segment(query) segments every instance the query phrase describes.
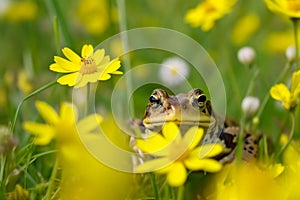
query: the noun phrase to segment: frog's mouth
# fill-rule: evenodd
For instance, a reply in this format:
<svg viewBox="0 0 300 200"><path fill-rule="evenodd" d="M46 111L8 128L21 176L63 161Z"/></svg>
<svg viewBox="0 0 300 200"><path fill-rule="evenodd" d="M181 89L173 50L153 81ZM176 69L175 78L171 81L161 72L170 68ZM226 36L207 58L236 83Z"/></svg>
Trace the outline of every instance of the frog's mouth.
<svg viewBox="0 0 300 200"><path fill-rule="evenodd" d="M170 122L174 122L179 126L183 125L186 126L198 126L203 128L207 128L213 123L214 119L212 117L204 116L199 119L200 120L184 119L172 119L158 120L148 119L144 119L143 122L144 126L148 129L151 129L156 127L160 127L164 125L165 123Z"/></svg>

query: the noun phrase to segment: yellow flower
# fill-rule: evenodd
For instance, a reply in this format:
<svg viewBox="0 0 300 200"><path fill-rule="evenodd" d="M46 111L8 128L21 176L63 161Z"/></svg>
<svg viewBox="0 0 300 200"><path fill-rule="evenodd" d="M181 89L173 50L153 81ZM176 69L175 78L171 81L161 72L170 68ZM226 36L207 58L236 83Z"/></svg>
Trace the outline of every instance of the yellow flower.
<svg viewBox="0 0 300 200"><path fill-rule="evenodd" d="M47 124L45 124L34 122L24 122L23 126L24 130L25 130L32 134L36 136L34 143L37 145L46 145L50 143L55 137L58 143L71 143L70 138L73 138L69 135L76 133L76 130L81 131L89 132L97 127L102 119L101 116L96 114L87 116L88 117L84 118L77 122L77 112L73 105L68 103L62 103L59 114L49 105L45 102L37 101L36 106L40 114Z"/></svg>
<svg viewBox="0 0 300 200"><path fill-rule="evenodd" d="M268 8L273 12L286 16L290 18L300 18L300 1L298 0L265 0L265 2Z"/></svg>
<svg viewBox="0 0 300 200"><path fill-rule="evenodd" d="M29 200L30 198L30 196L29 191L22 187L21 185L17 184L12 192L8 193L7 197L5 198L8 200Z"/></svg>
<svg viewBox="0 0 300 200"><path fill-rule="evenodd" d="M32 1L17 1L19 2L15 2L11 3L7 9L3 14L3 18L11 22L19 22L32 20L36 18L38 13L38 6Z"/></svg>
<svg viewBox="0 0 300 200"><path fill-rule="evenodd" d="M89 33L96 35L101 33L105 31L105 30L108 26L109 20L108 8L106 0L80 0L77 7L77 16L82 25L79 26L83 26Z"/></svg>
<svg viewBox="0 0 300 200"><path fill-rule="evenodd" d="M199 27L201 26L203 31L207 31L211 29L214 25L216 20L222 18L225 14L229 13L236 2L236 0L206 0L200 3L199 3L197 7L188 11L185 17L185 21L194 27Z"/></svg>
<svg viewBox="0 0 300 200"><path fill-rule="evenodd" d="M32 122L26 122L22 125L26 131L36 135L35 143L39 145L45 145L55 138L59 152L58 156L60 165L62 169L60 188L60 199L125 199L134 183L132 174L119 171L101 162L90 152L90 148L95 148L101 153L110 158L123 162L130 162L124 158L120 158L118 154L101 145L101 134L99 134L99 122L102 121L100 115L90 115L76 122L77 118L76 109L70 104L66 103L62 103L59 114L51 107L47 103L38 101L36 104L38 111L47 124L43 124ZM119 135L113 135L117 132L109 133L116 140L120 139ZM111 131L113 127L107 127L106 131ZM87 142L88 146L84 146L83 140ZM116 126L110 123L105 126ZM121 136L121 140L125 137Z"/></svg>
<svg viewBox="0 0 300 200"><path fill-rule="evenodd" d="M300 70L294 72L292 76L291 90L289 90L287 86L282 83L277 84L271 88L270 93L271 96L275 99L282 102L283 107L287 110L291 110L291 109L295 108L298 102L298 96L300 92Z"/></svg>
<svg viewBox="0 0 300 200"><path fill-rule="evenodd" d="M187 169L193 171L202 170L208 172L217 172L223 167L219 162L211 158L221 153L224 150L220 144L205 144L199 147L198 145L202 138L204 133L203 129L199 128L196 126L189 129L182 137L179 129L175 123L170 122L163 125L162 134L154 133L145 139L137 139L136 146L145 153L149 153L150 155L155 156L155 159L148 161L136 167L136 172L146 172L153 171L160 173L167 174L167 180L168 184L175 187L183 185L185 183L187 176Z"/></svg>
<svg viewBox="0 0 300 200"><path fill-rule="evenodd" d="M50 65L50 70L57 72L64 73L69 73L61 77L56 81L62 85L66 85L73 86L77 88L85 86L88 82L95 82L99 80L106 80L110 79L111 75L109 74L121 74L123 72L117 71L120 67L120 63L119 58L116 58L111 61L109 56L105 56L104 57L105 53L104 49L94 51L93 45L84 45L81 52L81 57L68 48L63 48L62 51L63 53L69 60L62 58L58 56L54 56L55 63Z"/></svg>
<svg viewBox="0 0 300 200"><path fill-rule="evenodd" d="M1 95L0 102L0 107L3 112L4 109L3 108L7 107L7 94L5 88L1 86L0 89L0 97Z"/></svg>
<svg viewBox="0 0 300 200"><path fill-rule="evenodd" d="M27 95L28 94L31 92L32 92L33 88L32 84L29 77L25 71L23 70L19 72L18 75L17 83L18 87L22 92L22 93Z"/></svg>
<svg viewBox="0 0 300 200"><path fill-rule="evenodd" d="M267 37L265 41L265 45L268 51L279 53L284 53L288 47L294 44L294 40L293 33L292 31L278 31L276 32L272 31Z"/></svg>
<svg viewBox="0 0 300 200"><path fill-rule="evenodd" d="M300 183L300 145L299 141L292 141L284 152L283 157L283 161L286 167L286 172L282 180L282 188L284 189L285 193L288 197L287 199L299 199L300 195L299 185Z"/></svg>
<svg viewBox="0 0 300 200"><path fill-rule="evenodd" d="M247 43L248 41L251 37L258 29L260 25L260 21L258 15L254 13L249 13L237 21L232 31L232 33L231 37L234 44L241 45Z"/></svg>
<svg viewBox="0 0 300 200"><path fill-rule="evenodd" d="M220 173L215 174L211 178L209 183L203 189L204 196L206 196L208 200L221 200L225 199L236 200L240 199L247 200L259 199L260 200L272 199L277 200L284 199L285 191L281 189L281 185L277 182L273 171L277 171L277 175L282 172L282 167L281 165L270 168L261 169L256 163L247 163L240 165L230 164L224 167Z"/></svg>

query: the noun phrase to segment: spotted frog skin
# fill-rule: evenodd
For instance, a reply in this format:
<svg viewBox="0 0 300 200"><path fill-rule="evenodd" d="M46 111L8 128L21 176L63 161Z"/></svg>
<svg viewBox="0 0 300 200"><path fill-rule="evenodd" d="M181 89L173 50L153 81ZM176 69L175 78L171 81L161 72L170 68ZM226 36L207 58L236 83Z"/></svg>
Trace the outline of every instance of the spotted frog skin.
<svg viewBox="0 0 300 200"><path fill-rule="evenodd" d="M213 111L211 103L201 89L193 89L187 93L181 94L174 96L170 95L162 89L155 89L149 97L149 102L147 105L143 120L139 122L142 132L146 133L150 131L160 131L164 122L174 122L179 126L182 134L189 128L193 126L199 126L205 130L205 134L201 144L212 143L218 143L222 145L225 153L215 158L222 163L227 163L234 160L238 134L239 134L239 127L235 126L228 126L227 122L224 123ZM256 157L257 151L257 140L250 134L245 134L244 141L243 160L248 161Z"/></svg>

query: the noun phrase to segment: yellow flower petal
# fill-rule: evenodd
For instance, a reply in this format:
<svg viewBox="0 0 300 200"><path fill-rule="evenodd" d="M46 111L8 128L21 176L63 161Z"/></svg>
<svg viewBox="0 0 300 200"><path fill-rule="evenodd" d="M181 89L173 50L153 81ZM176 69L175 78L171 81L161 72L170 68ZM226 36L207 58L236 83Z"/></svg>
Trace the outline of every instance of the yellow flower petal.
<svg viewBox="0 0 300 200"><path fill-rule="evenodd" d="M82 48L81 56L84 58L86 58L92 55L93 51L93 46L91 45L87 45L85 44Z"/></svg>
<svg viewBox="0 0 300 200"><path fill-rule="evenodd" d="M102 61L104 57L105 51L104 49L100 49L99 51L99 49L95 51L92 57L93 57L96 65L99 65Z"/></svg>
<svg viewBox="0 0 300 200"><path fill-rule="evenodd" d="M80 65L69 61L65 59L58 56L54 56L54 60L58 66L56 66L50 65L50 70L54 71L57 70L63 71L63 70L67 72L74 72L79 70L80 69Z"/></svg>
<svg viewBox="0 0 300 200"><path fill-rule="evenodd" d="M62 73L70 73L70 70L67 70L63 68L59 65L56 63L54 63L50 65L49 68L51 71Z"/></svg>
<svg viewBox="0 0 300 200"><path fill-rule="evenodd" d="M24 122L23 125L23 129L28 132L32 134L37 136L35 139L34 143L38 145L45 145L49 144L54 137L55 135L55 129L49 125L32 122Z"/></svg>
<svg viewBox="0 0 300 200"><path fill-rule="evenodd" d="M207 31L211 29L215 23L215 21L219 19L229 12L234 4L236 3L236 0L219 0L217 1L207 0L199 3L196 8L192 9L188 11L185 17L185 21L191 25L191 26L196 27L201 26L201 27L203 31Z"/></svg>
<svg viewBox="0 0 300 200"><path fill-rule="evenodd" d="M180 186L184 184L187 178L187 172L183 164L184 163L179 162L175 162L170 170L167 175L167 181L170 186L176 187Z"/></svg>
<svg viewBox="0 0 300 200"><path fill-rule="evenodd" d="M33 142L34 142L35 146L36 145L44 146L49 144L52 140L54 136L48 135L40 135L36 137Z"/></svg>
<svg viewBox="0 0 300 200"><path fill-rule="evenodd" d="M111 75L109 74L105 74L103 72L98 80L105 81L105 80L109 80L111 77Z"/></svg>
<svg viewBox="0 0 300 200"><path fill-rule="evenodd" d="M99 127L100 122L101 124L102 118L100 115L96 114L92 114L80 120L77 124L77 130L81 133L89 133L93 131Z"/></svg>
<svg viewBox="0 0 300 200"><path fill-rule="evenodd" d="M282 174L285 169L285 168L282 164L278 163L280 164L276 163L278 164L274 164L268 167L268 169L272 177L275 178Z"/></svg>
<svg viewBox="0 0 300 200"><path fill-rule="evenodd" d="M106 66L109 62L110 64L110 57L108 56L104 56L104 57L101 62L97 65L99 69L100 68L106 68L101 65L105 65Z"/></svg>
<svg viewBox="0 0 300 200"><path fill-rule="evenodd" d="M167 122L169 123L165 123L162 130L162 133L164 137L168 142L173 142L175 138L177 140L175 141L179 141L181 138L181 136L180 131L177 125L175 124L177 123L171 122Z"/></svg>
<svg viewBox="0 0 300 200"><path fill-rule="evenodd" d="M76 107L73 107L75 106L69 103L63 102L60 109L60 115L61 119L67 122L72 123L76 123L78 114L77 111Z"/></svg>
<svg viewBox="0 0 300 200"><path fill-rule="evenodd" d="M213 157L221 153L222 153L223 149L223 147L219 144L205 144L193 150L192 154L194 155L194 154L198 156L198 158L203 159L201 158Z"/></svg>
<svg viewBox="0 0 300 200"><path fill-rule="evenodd" d="M115 72L111 72L111 74L115 74L118 75L116 74L120 75L124 73L121 71L113 71Z"/></svg>
<svg viewBox="0 0 300 200"><path fill-rule="evenodd" d="M293 94L296 96L298 96L298 95L300 91L300 70L299 70L295 72L294 72L292 76L291 92Z"/></svg>
<svg viewBox="0 0 300 200"><path fill-rule="evenodd" d="M300 7L300 3L296 0L297 1L279 0L265 0L265 2L267 6L272 12L292 18L300 18L300 13L299 11Z"/></svg>
<svg viewBox="0 0 300 200"><path fill-rule="evenodd" d="M164 167L155 171L155 173L160 174L165 174L169 172L173 166L175 162L173 162Z"/></svg>
<svg viewBox="0 0 300 200"><path fill-rule="evenodd" d="M52 125L56 124L56 123L59 119L57 112L48 104L45 102L40 101L36 101L36 105L37 109L42 117L48 124Z"/></svg>
<svg viewBox="0 0 300 200"><path fill-rule="evenodd" d="M98 81L98 77L100 76L100 73L98 72L90 74L85 74L81 76L82 78L76 82L75 86L73 87L75 88L79 88L85 86L89 83L94 83Z"/></svg>
<svg viewBox="0 0 300 200"><path fill-rule="evenodd" d="M221 170L222 166L218 161L211 159L198 159L195 157L191 157L189 158L184 160L184 163L187 168L194 171L197 170L202 170L208 172L219 172L217 171Z"/></svg>
<svg viewBox="0 0 300 200"><path fill-rule="evenodd" d="M149 160L151 161L146 161L146 162L142 164L137 166L135 170L135 172L140 173L151 172L156 171L162 168L163 168L169 164L171 162L166 158L156 158L158 159Z"/></svg>
<svg viewBox="0 0 300 200"><path fill-rule="evenodd" d="M202 138L204 133L203 129L198 127L199 126L195 126L191 128L185 133L183 140L188 144L189 144L189 149L193 149L194 147L198 145Z"/></svg>
<svg viewBox="0 0 300 200"><path fill-rule="evenodd" d="M168 152L169 148L168 147L169 143L162 135L158 133L154 133L154 134L145 139L137 139L136 142L136 146L141 150L146 153L157 156L163 156L168 155L169 151Z"/></svg>
<svg viewBox="0 0 300 200"><path fill-rule="evenodd" d="M277 84L272 87L270 91L270 95L275 99L283 102L287 102L290 97L290 92L286 85L285 85L281 83L279 84Z"/></svg>
<svg viewBox="0 0 300 200"><path fill-rule="evenodd" d="M79 67L81 64L81 57L79 56L74 52L70 49L68 48L63 48L62 51L65 56L72 62L78 65Z"/></svg>
<svg viewBox="0 0 300 200"><path fill-rule="evenodd" d="M119 58L115 58L115 59L111 61L107 67L105 69L104 73L111 73L115 71L116 71L121 67Z"/></svg>
<svg viewBox="0 0 300 200"><path fill-rule="evenodd" d="M74 86L82 76L79 72L74 72L76 73L71 73L60 77L57 81L59 84L64 85Z"/></svg>
<svg viewBox="0 0 300 200"><path fill-rule="evenodd" d="M105 63L101 64L98 66L97 67L99 72L101 72L101 77L100 75L99 80L107 80L111 78L110 72L112 74L122 74L122 72L118 71L117 70L121 67L120 62L117 57L116 59L112 60L109 64Z"/></svg>

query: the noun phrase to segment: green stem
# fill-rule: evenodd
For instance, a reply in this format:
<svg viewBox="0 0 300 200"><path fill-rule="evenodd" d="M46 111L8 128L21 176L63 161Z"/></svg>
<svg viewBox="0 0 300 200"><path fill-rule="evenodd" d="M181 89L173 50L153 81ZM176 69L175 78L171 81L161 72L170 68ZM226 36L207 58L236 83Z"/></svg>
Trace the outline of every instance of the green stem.
<svg viewBox="0 0 300 200"><path fill-rule="evenodd" d="M177 188L177 198L175 199L179 200L183 200L184 198L184 186L183 185Z"/></svg>
<svg viewBox="0 0 300 200"><path fill-rule="evenodd" d="M270 98L270 93L268 92L265 96L257 113L256 117L259 119L266 105ZM275 80L273 85L277 83L283 79L283 76L284 78L286 74L291 65L290 65L289 61L285 66L276 80Z"/></svg>
<svg viewBox="0 0 300 200"><path fill-rule="evenodd" d="M159 200L159 195L157 186L156 181L155 174L153 173L148 173L149 175L150 180L153 192L154 198L155 200Z"/></svg>
<svg viewBox="0 0 300 200"><path fill-rule="evenodd" d="M263 139L263 148L264 146L263 150L264 154L263 154L265 159L268 161L269 160L268 147L267 138L264 134Z"/></svg>
<svg viewBox="0 0 300 200"><path fill-rule="evenodd" d="M129 48L128 37L126 33L127 29L126 16L126 11L125 4L124 0L117 0L117 4L119 16L119 26L121 33L122 31L121 37L122 45L125 52L128 52ZM127 99L130 99L132 92L132 78L130 74L130 73L126 75L126 80L125 78L126 83L127 95ZM131 66L130 59L129 55L125 54L126 55L123 55L124 60L123 58L124 67L125 71L129 71ZM134 116L135 114L134 106L134 102L132 101L130 101L129 110L131 115Z"/></svg>
<svg viewBox="0 0 300 200"><path fill-rule="evenodd" d="M246 118L245 115L243 115L240 121L240 124L239 133L237 145L236 156L237 162L238 164L241 163L242 159L243 151L243 147L244 139L243 141L244 135L244 131L246 122Z"/></svg>
<svg viewBox="0 0 300 200"><path fill-rule="evenodd" d="M90 83L87 83L86 90L87 90L86 93L86 99L85 112L85 116L87 116L90 112L90 108L89 110L90 104Z"/></svg>
<svg viewBox="0 0 300 200"><path fill-rule="evenodd" d="M51 195L53 191L55 186L55 182L57 175L58 168L59 164L59 159L57 156L55 163L53 167L52 173L50 178L48 187L46 192L45 199L46 200L50 200L51 198L52 200Z"/></svg>
<svg viewBox="0 0 300 200"><path fill-rule="evenodd" d="M239 87L240 84L238 82L236 78L236 75L233 69L233 65L231 64L229 64L229 76L231 83L231 85L233 89L235 96L235 100L236 98L237 102L241 102L241 93Z"/></svg>
<svg viewBox="0 0 300 200"><path fill-rule="evenodd" d="M296 69L299 69L300 65L299 55L299 51L298 36L298 18L292 18L294 32L295 48L295 57Z"/></svg>
<svg viewBox="0 0 300 200"><path fill-rule="evenodd" d="M288 142L287 140L286 144L284 144L278 153L275 159L276 160L285 150L291 142L294 134L295 124L295 114L292 110L291 115L291 122L292 120L291 124L292 122L291 129L289 135Z"/></svg>
<svg viewBox="0 0 300 200"><path fill-rule="evenodd" d="M247 89L245 97L249 96L252 92L255 84L255 81L259 73L259 69L256 69L253 75L251 80L250 81L249 85Z"/></svg>
<svg viewBox="0 0 300 200"><path fill-rule="evenodd" d="M56 16L54 16L53 23L54 36L55 36L56 49L58 56L60 53L60 40L59 29L58 20Z"/></svg>
<svg viewBox="0 0 300 200"><path fill-rule="evenodd" d="M65 40L67 46L73 46L73 43L71 35L69 31L68 30L67 22L64 15L60 5L59 4L63 1L53 0L47 0L46 2L49 8L50 12L54 13L52 14L56 16L57 16L58 21L60 26L60 28L62 35Z"/></svg>
<svg viewBox="0 0 300 200"><path fill-rule="evenodd" d="M56 80L49 83L34 91L28 95L24 98L22 100L19 104L15 113L12 123L11 127L11 131L13 134L15 126L15 125L21 108L24 102L26 101L35 95L51 87L56 84L56 81Z"/></svg>
<svg viewBox="0 0 300 200"><path fill-rule="evenodd" d="M5 193L5 186L4 175L6 163L6 157L5 155L1 155L0 158L1 156L0 171L0 188L3 193Z"/></svg>
<svg viewBox="0 0 300 200"><path fill-rule="evenodd" d="M239 138L238 136L237 151L236 153L237 157L237 162L240 163L238 162L242 161L243 147L243 143L244 131L246 124L246 116L247 115L243 114L241 119L240 121ZM252 93L254 86L256 78L257 77L259 73L259 69L256 69L249 84L245 95L246 97L250 95Z"/></svg>

